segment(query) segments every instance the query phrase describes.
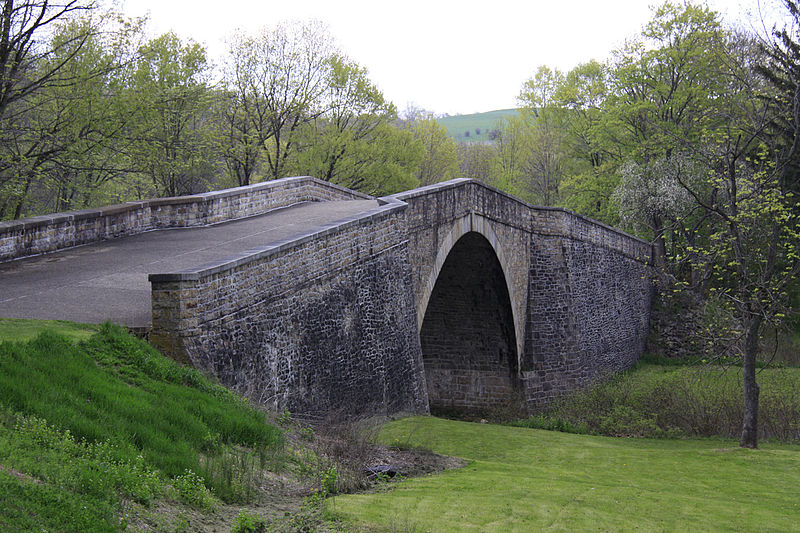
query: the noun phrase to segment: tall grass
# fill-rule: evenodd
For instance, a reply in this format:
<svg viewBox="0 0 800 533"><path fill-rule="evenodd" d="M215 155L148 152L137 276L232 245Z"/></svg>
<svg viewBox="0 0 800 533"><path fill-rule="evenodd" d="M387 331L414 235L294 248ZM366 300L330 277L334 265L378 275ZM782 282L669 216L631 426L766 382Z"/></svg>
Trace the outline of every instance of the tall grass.
<svg viewBox="0 0 800 533"><path fill-rule="evenodd" d="M735 438L740 435L744 409L740 369L717 366L662 366L645 364L591 388L576 393L557 401L544 411L515 425L617 436L667 437L672 436L714 436ZM793 368L760 369L758 377L761 388L759 407L759 429L761 438L796 442L800 437L800 369Z"/></svg>
<svg viewBox="0 0 800 533"><path fill-rule="evenodd" d="M141 454L146 462L171 478L182 475L188 470L198 473L223 501L242 498L241 482L231 472L236 466L227 464L241 459L231 451L245 445L262 458L281 442L280 430L265 422L264 414L252 408L225 388L211 382L200 373L164 357L146 343L129 335L119 327L107 324L90 339L74 344L63 336L46 331L27 343L3 342L0 346L0 403L18 412L35 416L90 443L113 442Z"/></svg>

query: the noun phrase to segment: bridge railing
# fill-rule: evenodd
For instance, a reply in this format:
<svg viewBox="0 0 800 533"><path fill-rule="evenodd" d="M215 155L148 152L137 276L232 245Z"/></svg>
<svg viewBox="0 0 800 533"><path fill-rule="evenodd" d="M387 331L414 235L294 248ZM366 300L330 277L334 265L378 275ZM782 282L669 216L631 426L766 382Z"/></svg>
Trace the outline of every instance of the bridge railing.
<svg viewBox="0 0 800 533"><path fill-rule="evenodd" d="M270 210L302 202L361 199L369 199L367 195L310 177L309 176L287 178L241 187L193 195L137 201L97 208L51 214L12 221L0 222L0 262L104 240L160 229L207 225L262 214Z"/></svg>

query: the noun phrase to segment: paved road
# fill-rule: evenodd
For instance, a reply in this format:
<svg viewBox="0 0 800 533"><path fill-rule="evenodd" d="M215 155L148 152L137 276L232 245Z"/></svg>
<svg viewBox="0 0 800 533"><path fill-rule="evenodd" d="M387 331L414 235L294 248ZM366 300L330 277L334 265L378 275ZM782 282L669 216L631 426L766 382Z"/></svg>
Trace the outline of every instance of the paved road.
<svg viewBox="0 0 800 533"><path fill-rule="evenodd" d="M73 248L53 253L0 264L0 318L66 319L78 322L101 323L106 320L137 327L148 326L151 321L150 286L147 274L178 272L264 246L367 211L379 206L374 199L303 204L273 211L261 216L204 227L155 231Z"/></svg>

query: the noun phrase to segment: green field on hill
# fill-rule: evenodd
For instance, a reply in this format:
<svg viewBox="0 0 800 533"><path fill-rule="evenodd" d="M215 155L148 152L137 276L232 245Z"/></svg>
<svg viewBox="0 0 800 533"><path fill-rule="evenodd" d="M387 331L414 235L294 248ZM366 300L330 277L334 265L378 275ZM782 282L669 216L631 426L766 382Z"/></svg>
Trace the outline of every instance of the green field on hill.
<svg viewBox="0 0 800 533"><path fill-rule="evenodd" d="M447 129L448 135L458 142L466 142L487 141L492 140L491 132L498 129L498 125L505 117L518 115L518 110L514 109L504 109L487 112L464 115L458 115L439 118L437 121Z"/></svg>

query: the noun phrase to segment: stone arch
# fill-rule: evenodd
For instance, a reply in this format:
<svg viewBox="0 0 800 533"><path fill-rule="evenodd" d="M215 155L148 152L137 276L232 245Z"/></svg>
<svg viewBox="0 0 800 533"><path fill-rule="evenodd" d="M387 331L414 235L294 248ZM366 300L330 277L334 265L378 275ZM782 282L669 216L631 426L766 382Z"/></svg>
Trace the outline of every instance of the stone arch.
<svg viewBox="0 0 800 533"><path fill-rule="evenodd" d="M472 213L454 221L451 229L441 241L427 281L421 290L420 300L417 307L417 327L420 332L422 325L432 293L445 262L456 243L466 234L472 232L479 233L489 242L495 253L502 269L511 303L518 357L522 357L524 342L524 313L527 296L523 287L516 287L511 281L513 277L510 271L510 255L506 252L501 240L493 229L488 218L476 213Z"/></svg>
<svg viewBox="0 0 800 533"><path fill-rule="evenodd" d="M422 292L418 322L424 367L431 409L481 410L493 404L502 404L512 399L521 386L520 359L521 334L518 330L511 298L514 285L509 280L508 267L502 244L486 219L478 215L469 215L456 222L443 240L431 271L429 282Z"/></svg>

